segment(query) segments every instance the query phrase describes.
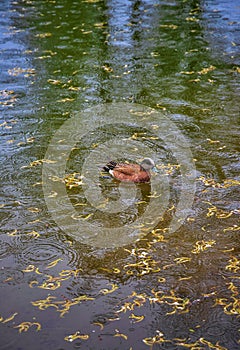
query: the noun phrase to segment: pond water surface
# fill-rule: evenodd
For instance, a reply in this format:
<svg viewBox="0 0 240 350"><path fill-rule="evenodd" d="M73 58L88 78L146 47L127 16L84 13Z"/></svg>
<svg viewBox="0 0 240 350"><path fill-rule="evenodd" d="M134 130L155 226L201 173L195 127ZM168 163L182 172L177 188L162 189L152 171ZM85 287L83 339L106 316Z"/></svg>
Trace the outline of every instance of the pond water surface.
<svg viewBox="0 0 240 350"><path fill-rule="evenodd" d="M240 310L239 191L240 29L240 5L238 0L191 1L177 0L124 1L76 0L2 0L0 12L0 84L1 167L0 316L0 349L105 349L224 349L233 350L240 348ZM138 185L120 184L101 172L101 168L112 156L120 160L139 162L144 156L151 156L157 164L150 184Z"/></svg>

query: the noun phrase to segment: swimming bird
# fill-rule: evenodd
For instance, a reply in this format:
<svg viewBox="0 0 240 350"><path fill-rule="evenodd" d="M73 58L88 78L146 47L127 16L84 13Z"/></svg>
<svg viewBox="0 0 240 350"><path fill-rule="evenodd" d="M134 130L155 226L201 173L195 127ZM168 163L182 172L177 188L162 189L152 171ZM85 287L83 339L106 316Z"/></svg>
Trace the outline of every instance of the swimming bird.
<svg viewBox="0 0 240 350"><path fill-rule="evenodd" d="M154 161L150 158L146 158L141 162L140 166L139 164L131 163L118 163L114 161L111 161L104 166L103 170L109 173L116 179L123 182L127 182L142 183L149 182L151 177L150 170L155 167L155 165Z"/></svg>

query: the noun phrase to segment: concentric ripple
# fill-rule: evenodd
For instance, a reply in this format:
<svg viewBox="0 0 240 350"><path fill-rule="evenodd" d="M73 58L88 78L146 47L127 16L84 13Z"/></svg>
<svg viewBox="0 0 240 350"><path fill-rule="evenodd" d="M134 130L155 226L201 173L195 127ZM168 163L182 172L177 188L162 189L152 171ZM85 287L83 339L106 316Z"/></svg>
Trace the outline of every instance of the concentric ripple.
<svg viewBox="0 0 240 350"><path fill-rule="evenodd" d="M162 172L160 167L158 173L152 176L150 199L143 211L136 216L133 221L124 219L120 223L109 225L109 219L99 225L99 220L94 220L95 214L99 219L99 214L112 213L124 217L136 198L136 184L124 183L119 185L120 198L106 201L99 185L100 168L111 159L125 159L138 163L145 157L152 157L156 164L161 164L161 154L157 145L160 143L177 163L181 174L181 182L178 187L178 200L175 211L169 226L170 233L178 229L188 215L192 204L195 191L195 169L190 147L181 132L171 120L160 112L144 106L124 103L116 103L97 106L76 114L66 121L57 131L53 137L46 152L42 175L43 181L43 189L46 203L55 221L63 231L79 241L93 246L110 248L122 246L137 240L142 236L156 227L160 221L169 204L171 186L168 176ZM53 181L53 177L64 178L70 154L82 139L85 145L83 164L80 170L83 181L81 185L87 202L91 207L90 211L85 210L82 215L77 212L68 195L65 184L61 182ZM106 128L108 136L106 140L97 138L98 130ZM127 132L124 135L124 128L132 131L131 138ZM114 136L110 136L114 129ZM55 198L50 195L56 193Z"/></svg>

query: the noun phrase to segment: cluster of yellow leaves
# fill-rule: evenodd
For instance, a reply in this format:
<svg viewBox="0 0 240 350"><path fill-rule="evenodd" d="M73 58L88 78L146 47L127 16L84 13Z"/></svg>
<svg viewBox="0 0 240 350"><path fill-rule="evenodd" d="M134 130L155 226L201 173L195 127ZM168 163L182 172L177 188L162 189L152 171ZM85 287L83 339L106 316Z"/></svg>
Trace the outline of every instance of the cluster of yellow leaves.
<svg viewBox="0 0 240 350"><path fill-rule="evenodd" d="M191 22L199 22L199 19L195 17L186 17L186 21Z"/></svg>
<svg viewBox="0 0 240 350"><path fill-rule="evenodd" d="M70 279L71 277L75 277L80 273L81 269L71 270L63 270L56 276L55 277L49 274L39 271L39 268L34 266L35 265L30 265L25 269L21 271L26 272L24 273L34 272L38 275L41 275L41 280L43 275L45 279L45 281L41 283L40 282L36 280L32 280L29 284L30 288L31 287L37 286L39 288L49 290L55 290L61 287L61 283L66 280ZM57 259L51 263L47 266L48 269L51 268L57 264L62 259Z"/></svg>
<svg viewBox="0 0 240 350"><path fill-rule="evenodd" d="M235 273L238 272L239 268L240 270L240 260L235 257L233 257L229 260L229 264L226 267L226 269L230 271Z"/></svg>
<svg viewBox="0 0 240 350"><path fill-rule="evenodd" d="M189 75L198 74L198 78L189 80L189 82L196 82L196 83L201 81L199 77L200 76L205 75L210 72L216 69L216 67L211 65L209 67L205 67L200 70L195 72L196 71L181 71L180 74ZM208 78L208 82L213 83L214 81L215 80L209 79ZM188 19L191 20L191 18Z"/></svg>
<svg viewBox="0 0 240 350"><path fill-rule="evenodd" d="M37 71L33 68L26 68L14 67L13 69L9 69L8 72L9 75L12 76L17 76L21 74L25 73L24 76L27 77L35 74L36 72Z"/></svg>
<svg viewBox="0 0 240 350"><path fill-rule="evenodd" d="M235 211L229 211L231 212L225 211L223 210L218 208L211 203L206 201L207 202L203 202L211 205L211 207L208 207L208 210L207 217L210 217L215 215L217 218L224 219L230 217L233 213Z"/></svg>
<svg viewBox="0 0 240 350"><path fill-rule="evenodd" d="M72 188L81 186L83 184L82 179L83 178L80 173L74 173L67 175L64 179L64 181L67 187L70 189Z"/></svg>
<svg viewBox="0 0 240 350"><path fill-rule="evenodd" d="M180 165L178 164L173 164L167 163L169 164L161 164L156 166L156 168L160 170L164 170L165 174L168 175L173 175L179 168L180 170Z"/></svg>
<svg viewBox="0 0 240 350"><path fill-rule="evenodd" d="M21 146L31 143L32 143L36 140L35 139L34 137L31 137L27 138L24 142L20 142L16 145Z"/></svg>
<svg viewBox="0 0 240 350"><path fill-rule="evenodd" d="M216 179L210 178L205 178L204 176L200 176L197 180L201 181L205 184L204 185L209 187L210 186L214 188L228 188L234 186L238 186L240 185L240 181L239 180L231 179L227 179L222 182L224 183L220 183L215 180Z"/></svg>
<svg viewBox="0 0 240 350"><path fill-rule="evenodd" d="M52 36L52 33L47 32L45 33L40 33L35 35L35 37L42 38L46 38Z"/></svg>
<svg viewBox="0 0 240 350"><path fill-rule="evenodd" d="M124 267L124 269L127 269L126 274L129 275L137 275L135 274L142 276L146 274L158 272L160 271L159 262L154 260L149 254L148 252L143 249L140 248L139 250L134 249L130 251L126 249L125 250L135 257L136 262L127 264Z"/></svg>
<svg viewBox="0 0 240 350"><path fill-rule="evenodd" d="M187 298L176 297L174 290L170 290L170 295L165 295L161 290L157 291L152 290L153 297L150 297L148 301L153 302L163 303L171 307L172 311L167 312L167 315L175 314L176 312L181 313L185 313L189 312L190 300Z"/></svg>
<svg viewBox="0 0 240 350"><path fill-rule="evenodd" d="M164 334L162 333L158 330L155 332L157 333L154 337L150 337L143 339L143 341L144 343L152 348L154 344L159 344L167 342L171 342L171 341L164 339Z"/></svg>
<svg viewBox="0 0 240 350"><path fill-rule="evenodd" d="M51 50L45 50L41 51L46 54L45 55L34 57L35 60L41 60L51 58L53 58L51 57L57 54L57 52L54 52Z"/></svg>
<svg viewBox="0 0 240 350"><path fill-rule="evenodd" d="M57 162L56 161L47 159L39 159L31 162L30 163L28 166L22 166L21 169L31 167L33 167L38 165L42 165L44 163L52 164Z"/></svg>
<svg viewBox="0 0 240 350"><path fill-rule="evenodd" d="M59 81L61 80L55 79L48 79L48 83L53 84L51 85L59 86L64 89L65 88L66 88L70 91L79 91L80 89L81 88L77 86L73 86L72 84L72 80L68 80L66 83ZM62 103L65 100L61 100ZM73 100L75 99L70 99L70 101ZM67 102L66 98L65 101Z"/></svg>
<svg viewBox="0 0 240 350"><path fill-rule="evenodd" d="M145 240L143 237L141 240L142 242L146 241L146 243L147 247L150 248L155 244L159 242L167 242L167 241L162 233L164 233L168 232L168 228L163 228L165 229L155 229L151 231L151 235L152 235L151 239L147 240Z"/></svg>
<svg viewBox="0 0 240 350"><path fill-rule="evenodd" d="M142 294L138 294L133 290L132 294L128 297L129 301L127 301L116 311L118 314L123 312L125 313L128 311L133 311L137 308L142 307L146 302L153 303L158 303L168 305L172 310L166 313L169 315L176 313L185 313L189 312L189 307L191 303L189 299L185 298L177 297L172 289L169 295L165 295L163 291L159 290L160 291L151 290L151 295ZM134 323L143 321L145 316L141 315L136 315L132 312L128 319L132 319Z"/></svg>
<svg viewBox="0 0 240 350"><path fill-rule="evenodd" d="M228 288L231 292L232 293L230 298L229 299L225 298L217 298L215 301L215 305L213 306L221 305L219 306L223 306L224 313L228 315L237 315L238 318L240 315L240 303L238 287L231 282L228 284Z"/></svg>
<svg viewBox="0 0 240 350"><path fill-rule="evenodd" d="M40 237L40 236L39 232L38 232L34 230L33 230L29 232L24 232L24 235L31 236L35 239L39 237ZM20 232L19 234L17 229L16 229L14 230L13 231L8 233L8 236L17 236L21 235Z"/></svg>
<svg viewBox="0 0 240 350"><path fill-rule="evenodd" d="M53 296L49 296L45 299L35 301L31 302L33 306L37 306L39 310L45 310L50 307L52 307L56 309L56 311L60 313L60 317L62 317L67 313L68 313L71 307L75 305L77 305L84 301L94 300L95 299L86 295L84 295L68 300L56 300L57 298Z"/></svg>
<svg viewBox="0 0 240 350"><path fill-rule="evenodd" d="M178 28L178 26L173 24L163 24L159 26L162 28L167 28L174 29L174 30Z"/></svg>
<svg viewBox="0 0 240 350"><path fill-rule="evenodd" d="M240 316L240 308L239 289L239 285L240 284L236 285L232 282L229 282L228 284L227 282L228 288L231 292L231 294L230 298L218 298L215 300L215 304L214 306L218 305L223 306L224 313L228 315L235 315ZM238 274L232 276L232 279L237 279L238 281L240 277L239 277L238 273L240 269L240 260L234 256L230 259L229 259L228 263L225 268L227 270L234 274Z"/></svg>
<svg viewBox="0 0 240 350"><path fill-rule="evenodd" d="M215 345L202 337L193 343L188 343L189 339L180 339L176 338L172 340L168 340L164 338L164 334L158 330L157 330L155 336L143 339L143 342L147 345L152 349L153 349L154 344L159 344L169 342L167 343L171 343L175 346L179 346L187 348L193 350L198 350L203 349L202 346L203 345L208 347L208 349L219 350L227 350L226 348L221 346L218 341Z"/></svg>
<svg viewBox="0 0 240 350"><path fill-rule="evenodd" d="M216 67L212 65L211 66L201 69L203 70L198 71L198 74L203 75L207 74L207 73L212 71L216 69Z"/></svg>
<svg viewBox="0 0 240 350"><path fill-rule="evenodd" d="M145 136L148 134L145 132L136 132L129 138L134 140L138 139L145 140L159 140L159 137L157 136Z"/></svg>
<svg viewBox="0 0 240 350"><path fill-rule="evenodd" d="M195 72L196 71L182 71L179 73L187 75L191 75L196 73L200 75L204 75L216 69L216 67L211 65L212 66L206 67L204 68L199 71Z"/></svg>
<svg viewBox="0 0 240 350"><path fill-rule="evenodd" d="M193 343L187 343L188 340L186 339L176 339L176 345L179 345L186 348L193 350L198 350L203 349L202 346L203 345L207 346L209 348L207 349L220 350L229 350L226 348L221 346L218 341L216 344L214 344L209 341L208 341L202 337L195 342ZM205 347L204 348L205 350Z"/></svg>
<svg viewBox="0 0 240 350"><path fill-rule="evenodd" d="M13 106L17 99L17 95L14 95L14 91L10 90L1 90L0 93L0 99L2 99L2 101L0 101L0 105L7 106ZM9 123L5 122L0 125L1 126L3 126L8 124Z"/></svg>
<svg viewBox="0 0 240 350"><path fill-rule="evenodd" d="M230 231L239 231L240 230L240 226L234 225L233 226L225 228L223 231L223 232Z"/></svg>
<svg viewBox="0 0 240 350"><path fill-rule="evenodd" d="M194 254L198 254L203 251L204 251L209 248L213 246L215 243L216 245L216 241L214 240L207 241L201 240L202 241L198 241L195 243L195 247L191 252Z"/></svg>
<svg viewBox="0 0 240 350"><path fill-rule="evenodd" d="M134 290L131 295L128 297L129 301L125 302L116 312L119 313L123 312L125 313L128 311L133 311L136 307L140 307L146 303L147 301L147 295L145 294L137 294ZM131 300L132 298L132 301L130 301Z"/></svg>
<svg viewBox="0 0 240 350"><path fill-rule="evenodd" d="M14 327L14 328L18 328L19 329L19 333L25 332L29 330L30 327L35 326L37 331L41 330L41 326L40 323L36 322L22 322L22 323Z"/></svg>

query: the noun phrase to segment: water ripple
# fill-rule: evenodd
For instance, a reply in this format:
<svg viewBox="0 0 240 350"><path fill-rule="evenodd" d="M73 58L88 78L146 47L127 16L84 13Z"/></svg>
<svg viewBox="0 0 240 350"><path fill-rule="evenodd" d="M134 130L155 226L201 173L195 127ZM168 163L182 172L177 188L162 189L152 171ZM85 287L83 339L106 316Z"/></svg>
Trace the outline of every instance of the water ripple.
<svg viewBox="0 0 240 350"><path fill-rule="evenodd" d="M0 271L0 282L2 286L2 287L6 284L10 285L14 285L18 284L22 281L24 277L24 273L20 270L16 268L8 267L4 268L4 266Z"/></svg>
<svg viewBox="0 0 240 350"><path fill-rule="evenodd" d="M2 259L10 255L11 255L11 248L10 244L9 244L5 242L0 242L0 259Z"/></svg>

